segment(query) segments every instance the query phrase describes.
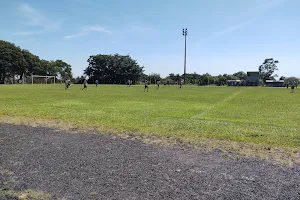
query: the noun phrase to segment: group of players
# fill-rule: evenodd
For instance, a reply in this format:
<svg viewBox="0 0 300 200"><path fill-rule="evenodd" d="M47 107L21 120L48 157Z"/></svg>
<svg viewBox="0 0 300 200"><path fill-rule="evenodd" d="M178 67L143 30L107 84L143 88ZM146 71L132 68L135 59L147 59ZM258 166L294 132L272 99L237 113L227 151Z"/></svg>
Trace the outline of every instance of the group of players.
<svg viewBox="0 0 300 200"><path fill-rule="evenodd" d="M145 79L144 86L144 93L147 89L147 93L149 90L149 82L146 80ZM161 82L159 79L156 83L157 85L157 89L159 89ZM182 88L182 84L181 81L179 85L180 87L181 88ZM164 83L164 87L165 86L168 84Z"/></svg>
<svg viewBox="0 0 300 200"><path fill-rule="evenodd" d="M149 83L146 79L144 82L144 92L149 91ZM69 88L70 86L70 81L66 79L65 82L65 90ZM87 81L86 78L83 82L83 86L82 90L86 89L87 91ZM159 89L161 82L159 79L156 83L157 85L157 89ZM127 84L129 88L132 84L132 80L128 80ZM97 79L95 82L96 87L98 87L99 82ZM180 81L180 85L179 83L180 88L182 88L182 84ZM164 87L165 86L168 84L164 83Z"/></svg>
<svg viewBox="0 0 300 200"><path fill-rule="evenodd" d="M65 82L65 90L69 88L70 86L70 81L66 79ZM87 90L87 80L84 80L83 82L84 88L83 86L82 90L85 89ZM98 81L97 79L95 83L96 85L97 87L98 85Z"/></svg>
<svg viewBox="0 0 300 200"><path fill-rule="evenodd" d="M145 80L144 83L144 92L149 91L149 84L148 80ZM70 81L66 79L65 82L65 90L69 88L70 86ZM86 89L87 91L87 81L86 78L83 82L83 86L82 90ZM159 79L156 83L157 85L157 89L159 89L161 82ZM132 80L128 80L127 85L129 88L132 84ZM292 84L291 87L292 92L294 92L295 86L296 85ZM96 87L98 87L99 82L97 79L95 82ZM179 86L181 88L182 88L182 84L180 81ZM164 83L164 87L165 86L168 84ZM289 88L289 85L287 85L287 88ZM297 88L297 85L296 86Z"/></svg>

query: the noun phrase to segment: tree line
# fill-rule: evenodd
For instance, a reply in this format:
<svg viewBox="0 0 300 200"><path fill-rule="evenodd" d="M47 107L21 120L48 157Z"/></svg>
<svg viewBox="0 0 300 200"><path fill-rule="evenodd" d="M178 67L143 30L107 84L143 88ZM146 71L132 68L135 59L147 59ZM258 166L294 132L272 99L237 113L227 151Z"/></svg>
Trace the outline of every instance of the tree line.
<svg viewBox="0 0 300 200"><path fill-rule="evenodd" d="M84 71L84 75L80 77L75 78L74 81L76 83L82 83L83 79L88 75L88 83L94 83L97 79L100 83L107 84L126 84L130 79L133 83L137 83L144 82L146 79L151 84L155 84L159 80L164 83L172 84L176 84L183 80L183 75L171 73L168 77L162 78L159 73L144 74L144 67L139 65L136 60L132 59L129 55L124 56L119 54L109 55L98 54L89 57L88 61L88 67ZM226 74L217 76L213 76L207 73L202 75L196 73L188 74L186 75L187 83L191 84L206 85L215 84L222 85L226 84L227 80L236 80L238 79L245 80L247 76L245 72L238 72L232 75Z"/></svg>
<svg viewBox="0 0 300 200"><path fill-rule="evenodd" d="M246 79L246 73L242 72L239 72L232 75L226 74L215 76L212 75L208 73L202 74L198 74L195 72L193 73L187 73L186 76L186 82L187 84L206 85L216 84L217 85L223 85L227 83L227 80L235 80ZM154 84L158 80L162 81L164 83L173 84L177 84L183 81L184 77L184 74L176 74L172 73L170 74L166 77L162 78L160 74L154 73L152 73L147 75L145 74L144 73L141 80L148 80L150 84ZM239 74L243 74L241 78L238 77Z"/></svg>
<svg viewBox="0 0 300 200"><path fill-rule="evenodd" d="M159 73L144 74L144 67L139 65L137 61L132 58L128 55L115 54L111 55L99 54L90 56L87 61L88 65L84 71L82 76L73 79L71 65L62 60L50 61L41 59L29 51L16 46L15 44L0 40L0 81L3 80L13 78L18 80L22 80L23 75L28 76L32 75L53 76L61 80L70 79L74 83L82 83L84 79L88 79L88 83L94 83L96 79L103 84L125 84L130 80L134 83L140 83L146 80L153 84L159 80L163 83L172 84L177 84L183 80L183 74L177 74L171 73L166 77L162 78ZM246 81L248 75L244 72L240 71L232 74L222 74L215 76L208 73L203 74L191 73L186 74L186 84L209 85L213 84L218 85L225 85L228 80L241 80L242 83ZM275 73L278 69L277 65L279 62L272 58L266 58L257 70L262 84L267 80L274 80L278 77ZM299 79L295 77L280 77L280 79L290 83L300 83Z"/></svg>
<svg viewBox="0 0 300 200"><path fill-rule="evenodd" d="M6 41L0 40L0 81L3 81L7 79L11 79L21 81L24 75L27 76L35 75L50 76L55 76L59 79L72 79L72 69L71 65L67 63L62 60L50 61L38 58L40 57L36 55L25 49L22 49L14 44Z"/></svg>
<svg viewBox="0 0 300 200"><path fill-rule="evenodd" d="M143 82L147 80L151 84L155 84L159 79L162 83L171 84L178 84L183 81L184 74L176 74L172 73L167 76L163 78L159 73L144 74L144 67L139 65L136 60L132 59L129 55L124 56L119 54L109 55L98 54L92 56L87 60L88 66L84 71L84 75L73 80L76 83L82 83L82 81L86 75L89 77L88 82L93 84L97 79L100 83L117 84L123 84L130 80L134 83L139 83ZM246 72L240 71L232 74L222 74L215 76L208 73L203 74L191 73L186 74L186 83L191 84L202 85L200 86L216 84L217 85L226 85L228 80L241 80L240 85L246 85L247 76ZM259 78L262 85L264 84L266 80L275 80L276 77L278 77L275 73L278 69L277 64L280 63L272 58L266 58L263 62L257 69L259 73ZM285 81L291 83L299 83L299 79L294 77L284 78Z"/></svg>

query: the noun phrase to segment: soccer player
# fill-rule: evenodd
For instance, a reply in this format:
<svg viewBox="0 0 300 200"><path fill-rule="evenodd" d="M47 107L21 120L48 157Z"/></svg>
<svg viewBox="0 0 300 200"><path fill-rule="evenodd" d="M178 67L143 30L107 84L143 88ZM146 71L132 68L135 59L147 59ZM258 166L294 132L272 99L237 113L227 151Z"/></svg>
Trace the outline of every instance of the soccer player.
<svg viewBox="0 0 300 200"><path fill-rule="evenodd" d="M291 87L292 93L294 92L294 87L295 89L294 83Z"/></svg>
<svg viewBox="0 0 300 200"><path fill-rule="evenodd" d="M83 83L84 86L82 90L85 89L87 90L87 80L85 79Z"/></svg>
<svg viewBox="0 0 300 200"><path fill-rule="evenodd" d="M98 80L95 81L96 87L98 86Z"/></svg>
<svg viewBox="0 0 300 200"><path fill-rule="evenodd" d="M67 79L65 81L65 90L68 89L69 85L69 83Z"/></svg>
<svg viewBox="0 0 300 200"><path fill-rule="evenodd" d="M182 82L180 82L180 88L182 88Z"/></svg>
<svg viewBox="0 0 300 200"><path fill-rule="evenodd" d="M161 82L160 81L159 79L157 82L157 90L159 87Z"/></svg>
<svg viewBox="0 0 300 200"><path fill-rule="evenodd" d="M128 80L128 86L129 88L132 84L132 81L130 80Z"/></svg>
<svg viewBox="0 0 300 200"><path fill-rule="evenodd" d="M144 92L145 92L147 88L147 93L149 89L148 81L146 80L145 81L145 85Z"/></svg>

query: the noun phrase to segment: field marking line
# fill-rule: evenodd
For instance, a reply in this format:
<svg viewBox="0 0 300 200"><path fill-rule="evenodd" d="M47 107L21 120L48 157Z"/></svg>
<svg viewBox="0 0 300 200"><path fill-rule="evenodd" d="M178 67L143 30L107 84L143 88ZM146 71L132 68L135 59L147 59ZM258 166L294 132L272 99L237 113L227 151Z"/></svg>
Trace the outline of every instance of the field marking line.
<svg viewBox="0 0 300 200"><path fill-rule="evenodd" d="M204 110L198 114L191 117L192 119L208 113L208 112L212 110L216 107L220 105L225 103L234 98L242 92L242 90L241 90L239 91L238 91L229 96L221 101L214 104L208 108Z"/></svg>

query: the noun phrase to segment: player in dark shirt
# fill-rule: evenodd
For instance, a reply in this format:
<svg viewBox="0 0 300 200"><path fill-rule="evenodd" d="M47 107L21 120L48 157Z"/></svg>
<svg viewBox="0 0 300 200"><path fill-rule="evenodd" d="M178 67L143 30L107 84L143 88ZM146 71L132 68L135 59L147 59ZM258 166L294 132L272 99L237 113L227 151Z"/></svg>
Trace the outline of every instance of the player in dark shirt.
<svg viewBox="0 0 300 200"><path fill-rule="evenodd" d="M66 78L65 83L65 89L68 89L69 87L69 82Z"/></svg>
<svg viewBox="0 0 300 200"><path fill-rule="evenodd" d="M161 81L160 83L159 79L157 82L157 89L159 89Z"/></svg>
<svg viewBox="0 0 300 200"><path fill-rule="evenodd" d="M149 89L148 81L145 81L145 85L144 92L145 92L147 88L147 93Z"/></svg>
<svg viewBox="0 0 300 200"><path fill-rule="evenodd" d="M87 90L87 80L84 80L83 84L84 86L82 90L85 89Z"/></svg>
<svg viewBox="0 0 300 200"><path fill-rule="evenodd" d="M292 92L294 92L295 86L293 84L291 87Z"/></svg>

